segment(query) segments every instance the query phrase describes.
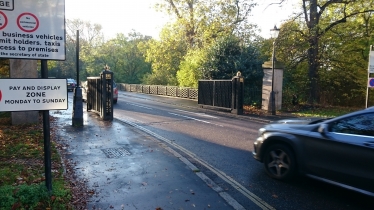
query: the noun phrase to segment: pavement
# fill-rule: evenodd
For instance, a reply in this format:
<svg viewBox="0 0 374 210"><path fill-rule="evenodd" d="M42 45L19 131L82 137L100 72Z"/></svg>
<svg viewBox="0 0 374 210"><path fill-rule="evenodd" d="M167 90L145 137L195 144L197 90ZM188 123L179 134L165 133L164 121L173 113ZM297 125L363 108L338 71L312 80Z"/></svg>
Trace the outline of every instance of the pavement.
<svg viewBox="0 0 374 210"><path fill-rule="evenodd" d="M92 209L161 210L208 209L223 210L244 208L222 189L201 172L191 163L166 144L154 137L130 125L115 119L111 122L101 120L96 113L84 111L84 127L72 127L72 103L69 97L69 110L50 111L51 116L56 117L57 135L57 141L64 145L63 156L73 163L76 177L86 183L88 189L94 192L87 204L87 209ZM180 102L173 100L168 100L182 105L193 106L198 103L188 100L180 99ZM236 116L268 121L274 120L264 117L244 116ZM163 98L159 100L168 103L167 99ZM128 93L120 92L120 96Z"/></svg>

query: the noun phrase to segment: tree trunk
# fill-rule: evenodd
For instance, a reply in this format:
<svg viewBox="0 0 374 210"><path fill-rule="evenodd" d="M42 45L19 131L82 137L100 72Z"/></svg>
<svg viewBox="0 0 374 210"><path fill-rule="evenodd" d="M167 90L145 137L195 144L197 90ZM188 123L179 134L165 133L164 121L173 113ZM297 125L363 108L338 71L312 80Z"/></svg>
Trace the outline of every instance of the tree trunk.
<svg viewBox="0 0 374 210"><path fill-rule="evenodd" d="M312 104L317 103L319 103L319 79L318 75L319 61L318 55L319 33L319 25L318 27L319 20L319 16L317 8L317 0L310 0L310 9L309 24L307 24L309 29L309 44L308 55L309 69L308 74L310 82L309 94L308 103Z"/></svg>
<svg viewBox="0 0 374 210"><path fill-rule="evenodd" d="M10 78L38 78L37 67L37 62L38 61L34 60L11 59L10 60ZM28 111L26 112L12 112L11 115L12 124L14 125L21 124L33 123L37 123L39 119L39 112L37 111Z"/></svg>
<svg viewBox="0 0 374 210"><path fill-rule="evenodd" d="M319 90L319 79L318 70L319 66L318 51L318 40L319 39L314 36L310 39L309 43L308 56L309 65L308 74L310 82L309 94L308 103L310 104L319 103L319 95L320 97Z"/></svg>

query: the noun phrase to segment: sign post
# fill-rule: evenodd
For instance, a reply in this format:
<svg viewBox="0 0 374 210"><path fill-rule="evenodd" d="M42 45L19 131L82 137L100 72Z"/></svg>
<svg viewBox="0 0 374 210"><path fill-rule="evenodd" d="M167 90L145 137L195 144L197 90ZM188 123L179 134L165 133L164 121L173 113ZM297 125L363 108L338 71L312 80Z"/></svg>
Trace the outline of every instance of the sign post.
<svg viewBox="0 0 374 210"><path fill-rule="evenodd" d="M369 54L368 71L368 82L367 86L366 101L366 108L368 108L369 94L369 88L373 88L374 86L374 78L370 78L370 74L373 74L374 72L374 46L372 45L371 45L369 50Z"/></svg>
<svg viewBox="0 0 374 210"><path fill-rule="evenodd" d="M45 169L46 187L47 189L51 194L52 190L52 176L51 170L52 168L51 163L51 159L50 138L50 130L49 111L44 109L43 114L43 126L44 146L44 157ZM41 73L42 79L47 79L48 77L48 71L47 60L41 60ZM66 88L67 90L67 85Z"/></svg>
<svg viewBox="0 0 374 210"><path fill-rule="evenodd" d="M40 82L35 79L13 80L1 79L0 86L0 111L14 111L37 110L43 110L44 155L46 186L50 194L52 191L51 166L50 139L50 133L49 110L62 109L67 109L67 88L65 79L52 81L59 84L49 84L47 62L49 60L65 60L66 56L65 46L66 41L65 28L65 0L8 0L1 3L0 8L0 58L41 60L41 72L42 78Z"/></svg>

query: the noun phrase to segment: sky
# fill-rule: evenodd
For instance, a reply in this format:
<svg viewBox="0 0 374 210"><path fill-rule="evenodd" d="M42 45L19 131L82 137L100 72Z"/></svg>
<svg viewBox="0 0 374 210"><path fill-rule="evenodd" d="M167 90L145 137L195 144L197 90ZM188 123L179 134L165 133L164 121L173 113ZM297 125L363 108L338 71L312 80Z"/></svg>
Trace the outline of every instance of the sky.
<svg viewBox="0 0 374 210"><path fill-rule="evenodd" d="M103 28L102 30L106 39L113 38L118 33L123 33L126 35L133 30L142 34L151 36L157 39L163 26L168 22L168 18L165 14L155 11L153 5L161 0L85 0L65 0L65 18L70 20L75 19L79 19L93 23L101 24ZM293 11L293 4L298 0L288 0L289 3L281 8L276 5L274 5L267 7L270 3L278 1L276 0L258 0L259 4L253 11L250 21L259 25L259 26L262 31L261 35L266 38L270 38L270 29L277 25L277 28Z"/></svg>

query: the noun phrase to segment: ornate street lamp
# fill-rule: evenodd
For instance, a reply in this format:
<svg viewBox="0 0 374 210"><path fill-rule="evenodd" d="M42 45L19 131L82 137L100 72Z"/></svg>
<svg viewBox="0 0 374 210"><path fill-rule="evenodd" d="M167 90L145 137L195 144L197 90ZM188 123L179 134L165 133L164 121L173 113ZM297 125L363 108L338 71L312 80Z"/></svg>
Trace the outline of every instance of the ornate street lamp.
<svg viewBox="0 0 374 210"><path fill-rule="evenodd" d="M271 89L270 99L271 103L271 111L272 115L276 115L276 108L275 97L274 84L275 66L275 49L276 39L278 36L280 29L278 29L275 25L274 28L270 30L271 39L272 38L274 39L273 44L272 62L272 72Z"/></svg>

